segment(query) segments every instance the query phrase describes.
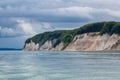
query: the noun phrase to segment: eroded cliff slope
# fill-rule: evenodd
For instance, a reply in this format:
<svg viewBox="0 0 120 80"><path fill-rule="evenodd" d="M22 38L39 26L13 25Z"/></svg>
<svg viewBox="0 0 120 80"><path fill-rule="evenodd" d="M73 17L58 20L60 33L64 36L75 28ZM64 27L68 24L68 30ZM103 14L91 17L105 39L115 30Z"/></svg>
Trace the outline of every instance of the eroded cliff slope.
<svg viewBox="0 0 120 80"><path fill-rule="evenodd" d="M109 50L120 50L119 46L120 46L120 44L118 44L119 40L120 40L120 36L119 36L115 34L109 35L110 34L105 34L101 36L101 35L98 34L100 33L85 33L87 34L77 35L73 41L67 46L65 50L68 51L94 51Z"/></svg>
<svg viewBox="0 0 120 80"><path fill-rule="evenodd" d="M39 50L54 50L61 51L59 50L70 51L94 51L111 50L120 50L120 35L119 37L120 31L120 23L118 22L98 22L100 23L95 23L84 25L84 26L77 29L71 30L62 30L50 32L44 32L46 33L39 34L31 38L27 39L24 46L24 50L34 51Z"/></svg>

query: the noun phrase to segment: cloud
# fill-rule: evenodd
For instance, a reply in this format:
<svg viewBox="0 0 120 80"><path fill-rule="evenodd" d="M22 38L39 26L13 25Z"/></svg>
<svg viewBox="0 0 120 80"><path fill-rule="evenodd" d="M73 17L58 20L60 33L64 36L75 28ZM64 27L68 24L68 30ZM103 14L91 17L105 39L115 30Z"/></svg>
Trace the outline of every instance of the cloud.
<svg viewBox="0 0 120 80"><path fill-rule="evenodd" d="M29 34L27 34L23 31L22 31L17 28L13 28L5 27L1 26L3 27L0 26L0 38L4 38L13 37L19 37L25 35L23 36L27 35Z"/></svg>
<svg viewBox="0 0 120 80"><path fill-rule="evenodd" d="M106 0L105 2L102 0L94 0L90 1L86 0L49 0L45 0L41 2L41 0L23 0L19 1L13 0L12 1L6 0L1 0L0 3L0 21L1 31L2 36L17 36L30 35L40 33L46 31L60 29L61 29L65 28L60 26L64 23L85 23L97 21L109 21L113 20L118 21L120 20L120 10L117 8L109 6L113 3L115 3L116 0L114 1L110 0ZM119 4L119 2L115 5L119 7L120 2ZM77 25L73 24L76 26L80 26L81 25ZM67 28L70 28L67 26L66 24ZM72 24L70 25L74 26ZM57 23L61 23L61 24L60 24ZM109 4L106 4L107 3Z"/></svg>
<svg viewBox="0 0 120 80"><path fill-rule="evenodd" d="M54 16L59 17L57 16L63 17L74 18L72 17L77 18L85 18L90 19L93 17L91 16L90 15L91 10L92 12L92 8L88 7L81 7L74 6L70 7L60 8L55 9L51 9L42 11L45 15L45 13L50 13L48 14Z"/></svg>
<svg viewBox="0 0 120 80"><path fill-rule="evenodd" d="M20 31L20 29L26 34L34 34L41 33L46 31L50 31L55 29L52 25L51 23L43 22L39 22L35 20L31 20L23 18L19 18L21 19L16 19L17 25L19 29Z"/></svg>
<svg viewBox="0 0 120 80"><path fill-rule="evenodd" d="M49 9L41 11L41 13L42 13L47 16L49 16L47 17L48 19L45 21L49 20L48 21L52 21L65 22L84 22L97 21L102 20L100 21L105 20L120 20L119 17L120 19L120 10L117 10L105 8L104 9L102 8L84 7L74 6L70 7L68 7L53 9ZM51 19L48 18L50 17L51 18L52 15L53 18ZM53 19L55 20L52 20Z"/></svg>
<svg viewBox="0 0 120 80"><path fill-rule="evenodd" d="M116 10L107 8L97 8L91 7L75 6L67 7L55 8L41 9L38 7L34 7L30 8L26 6L15 7L11 6L7 6L6 8L2 8L1 6L0 11L0 17L3 18L3 17L6 18L16 17L17 18L25 18L37 20L41 22L86 22L96 20L96 21L99 20L104 20L102 19L107 20L105 19L109 20L116 19L120 18L120 10ZM103 16L105 17L100 17ZM98 17L100 18L97 18Z"/></svg>
<svg viewBox="0 0 120 80"><path fill-rule="evenodd" d="M0 26L0 36L1 38L14 37L26 36L30 36L31 34L31 36L37 34L38 33L42 33L42 32L55 30L54 26L53 28L52 25L50 23L42 22L41 23L28 20L29 19L25 19L19 18L21 19L12 19L16 22L12 22L16 24L17 25L11 26L6 26L8 27L2 26Z"/></svg>
<svg viewBox="0 0 120 80"><path fill-rule="evenodd" d="M0 37L2 37L7 36L5 37L14 36L15 35L14 30L11 28L7 28L9 27L2 28L0 25Z"/></svg>
<svg viewBox="0 0 120 80"><path fill-rule="evenodd" d="M3 38L8 37L13 37L24 36L29 35L36 34L35 30L34 32L33 29L30 23L26 22L25 20L19 19L20 20L16 20L16 26L10 26L12 27L8 26L10 27L0 26L0 37L5 37Z"/></svg>
<svg viewBox="0 0 120 80"><path fill-rule="evenodd" d="M37 33L33 30L32 25L24 20L20 19L17 20L18 24L18 28L22 30L24 33L25 34L35 34Z"/></svg>
<svg viewBox="0 0 120 80"><path fill-rule="evenodd" d="M115 9L119 9L120 5L120 2L117 0L90 0L92 1L84 0L18 0L20 1L16 0L0 0L0 5L5 8L7 7L5 6L10 6L18 8L21 7L28 7L28 9L35 8L43 9L58 8L64 7L79 6L84 7L84 6L88 7L101 8ZM115 3L115 6L110 6L113 5L114 5Z"/></svg>

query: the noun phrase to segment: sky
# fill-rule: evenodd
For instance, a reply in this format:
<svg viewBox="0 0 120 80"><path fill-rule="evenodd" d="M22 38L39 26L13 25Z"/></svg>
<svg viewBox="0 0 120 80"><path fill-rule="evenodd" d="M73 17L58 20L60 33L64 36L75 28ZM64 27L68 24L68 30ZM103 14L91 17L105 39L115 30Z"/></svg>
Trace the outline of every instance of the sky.
<svg viewBox="0 0 120 80"><path fill-rule="evenodd" d="M39 33L42 33L46 31L51 31L63 29L71 29L79 27L85 24L93 22L108 21L120 21L120 1L118 0L0 0L0 48L22 48L26 39L35 35Z"/></svg>

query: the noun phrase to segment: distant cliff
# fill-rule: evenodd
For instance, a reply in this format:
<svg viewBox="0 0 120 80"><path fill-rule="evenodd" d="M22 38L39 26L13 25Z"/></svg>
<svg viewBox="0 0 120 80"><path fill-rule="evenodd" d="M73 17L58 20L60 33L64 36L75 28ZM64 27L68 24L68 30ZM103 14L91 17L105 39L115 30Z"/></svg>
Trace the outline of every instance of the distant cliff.
<svg viewBox="0 0 120 80"><path fill-rule="evenodd" d="M98 23L93 23L85 25L79 28L72 30L61 30L50 32L46 32L39 34L36 35L31 38L27 39L26 41L23 49L26 50L32 51L43 50L54 50L61 51L59 50L70 51L93 51L110 50L120 50L120 35L119 37L120 31L120 22L96 22Z"/></svg>

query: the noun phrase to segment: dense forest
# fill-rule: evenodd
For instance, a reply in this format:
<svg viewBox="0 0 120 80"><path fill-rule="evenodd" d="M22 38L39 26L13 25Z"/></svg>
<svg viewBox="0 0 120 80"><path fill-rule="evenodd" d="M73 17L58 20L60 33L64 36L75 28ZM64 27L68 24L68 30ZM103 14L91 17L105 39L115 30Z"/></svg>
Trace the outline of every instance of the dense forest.
<svg viewBox="0 0 120 80"><path fill-rule="evenodd" d="M116 22L113 21L109 22L99 22L87 24L79 28L72 30L59 30L47 32L41 33L36 35L31 38L27 39L25 43L29 43L31 40L36 43L39 43L40 45L44 44L47 40L52 40L57 39L56 44L55 42L54 47L56 47L60 42L64 42L65 43L65 47L66 46L72 41L75 36L75 35L84 34L82 33L96 32L100 32L100 35L102 35L106 33L108 33L110 35L114 34L112 33L116 34L120 34L120 22Z"/></svg>

